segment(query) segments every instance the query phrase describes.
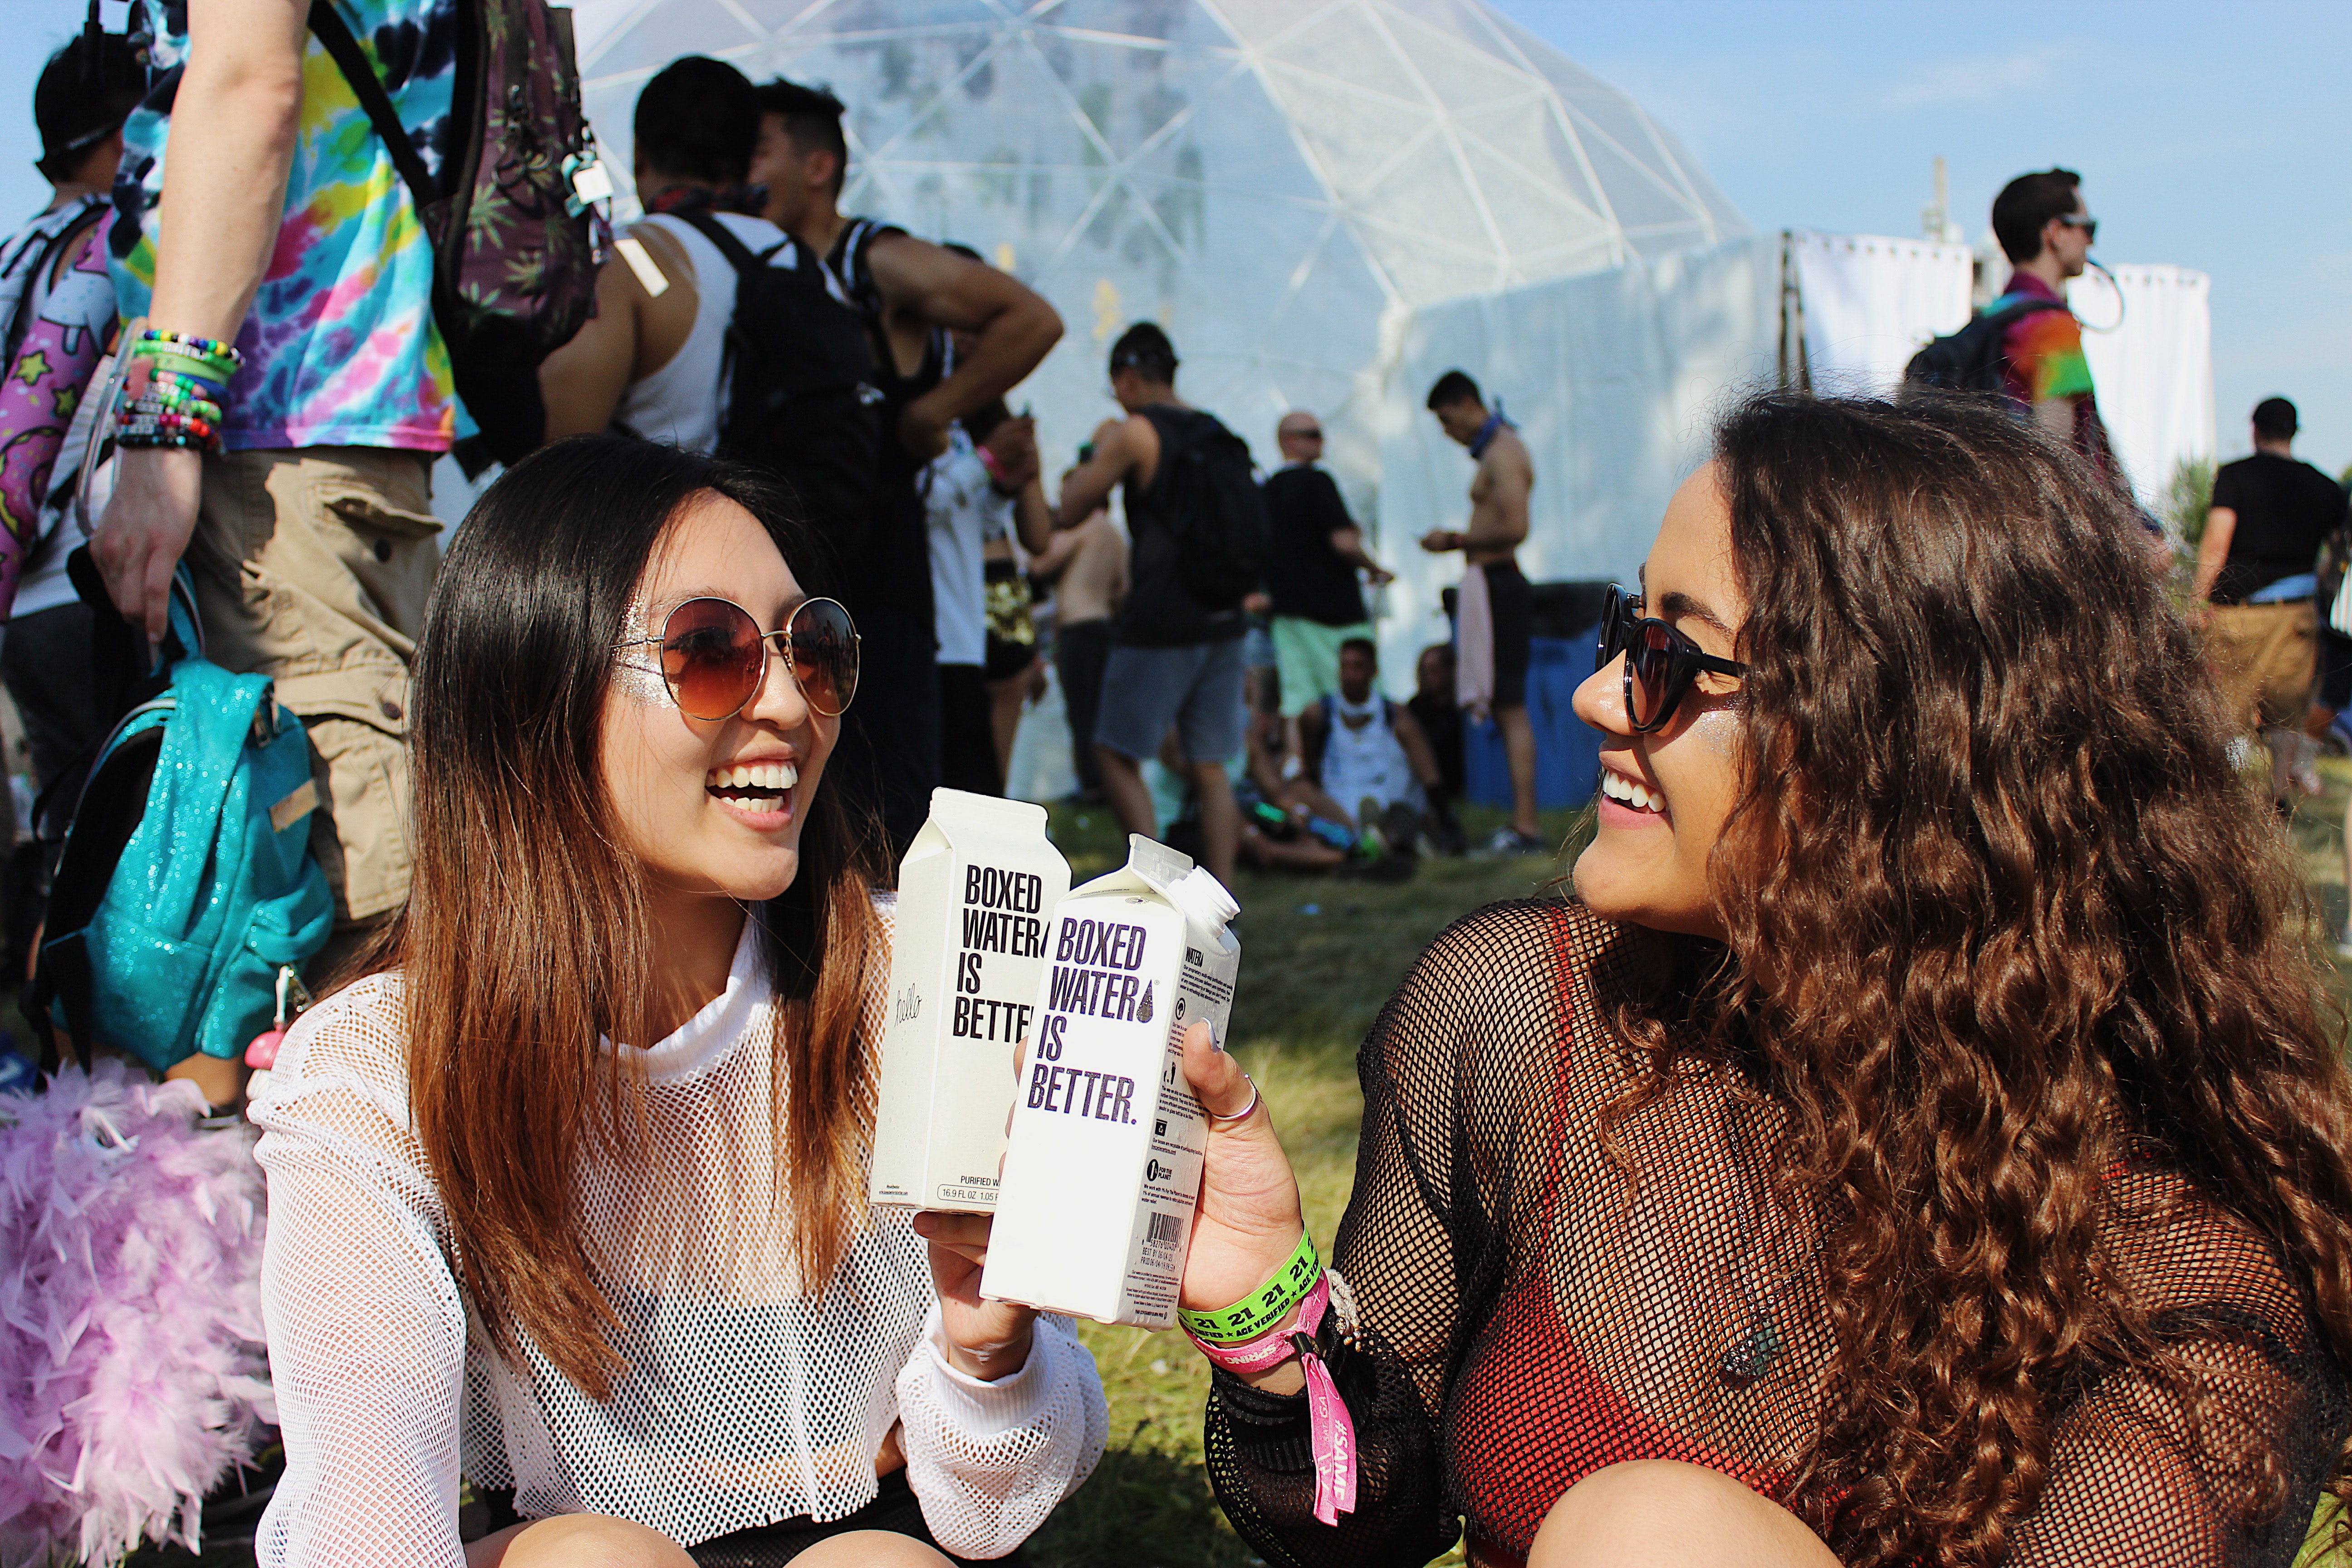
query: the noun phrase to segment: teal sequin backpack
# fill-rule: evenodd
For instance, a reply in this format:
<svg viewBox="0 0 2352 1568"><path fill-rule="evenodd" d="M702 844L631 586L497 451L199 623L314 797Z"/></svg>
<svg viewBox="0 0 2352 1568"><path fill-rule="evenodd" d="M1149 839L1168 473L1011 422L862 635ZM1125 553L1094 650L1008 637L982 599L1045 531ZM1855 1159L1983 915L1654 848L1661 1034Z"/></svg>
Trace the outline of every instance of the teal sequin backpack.
<svg viewBox="0 0 2352 1568"><path fill-rule="evenodd" d="M319 804L307 735L299 718L278 706L268 677L232 675L205 659L189 576L183 566L173 584L169 680L159 694L131 708L103 743L79 795L58 864L26 1013L39 1028L63 1030L86 1062L89 1041L124 1050L158 1072L194 1053L235 1059L274 1021L285 984L327 941L333 910L327 879L310 849L310 816Z"/></svg>

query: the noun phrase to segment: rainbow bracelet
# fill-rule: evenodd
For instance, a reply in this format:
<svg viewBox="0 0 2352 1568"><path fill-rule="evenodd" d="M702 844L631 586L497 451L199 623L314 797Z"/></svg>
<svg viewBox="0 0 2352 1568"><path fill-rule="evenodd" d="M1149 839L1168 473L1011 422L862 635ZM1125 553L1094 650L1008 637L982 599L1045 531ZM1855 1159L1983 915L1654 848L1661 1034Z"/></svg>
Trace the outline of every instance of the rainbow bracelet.
<svg viewBox="0 0 2352 1568"><path fill-rule="evenodd" d="M224 363L231 368L241 367L242 355L232 343L189 334L149 329L142 331L135 352L145 353L177 351L197 359Z"/></svg>
<svg viewBox="0 0 2352 1568"><path fill-rule="evenodd" d="M225 390L243 363L241 354L231 345L214 340L159 332L150 330L131 346L131 356L147 361L152 371L167 371L213 384Z"/></svg>

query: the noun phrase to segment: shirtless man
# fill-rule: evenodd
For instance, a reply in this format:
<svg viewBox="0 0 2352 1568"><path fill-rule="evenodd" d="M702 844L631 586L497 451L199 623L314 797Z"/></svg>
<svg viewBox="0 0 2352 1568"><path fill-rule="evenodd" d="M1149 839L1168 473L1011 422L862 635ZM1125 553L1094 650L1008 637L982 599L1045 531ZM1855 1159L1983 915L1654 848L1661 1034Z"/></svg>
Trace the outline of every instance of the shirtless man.
<svg viewBox="0 0 2352 1568"><path fill-rule="evenodd" d="M1032 577L1055 583L1053 653L1063 692L1076 783L1076 804L1093 805L1108 801L1093 742L1104 673L1112 645L1113 621L1126 590L1128 550L1126 536L1112 524L1107 507L1097 507L1079 527L1057 532L1045 550L1031 558ZM1091 444L1080 449L1080 461L1091 456Z"/></svg>
<svg viewBox="0 0 2352 1568"><path fill-rule="evenodd" d="M1504 739L1513 796L1512 818L1486 846L1492 853L1548 853L1535 804L1536 748L1525 699L1532 628L1532 591L1516 561L1516 548L1527 538L1533 467L1526 446L1498 409L1490 413L1476 384L1466 374L1454 369L1437 379L1426 402L1446 435L1468 449L1477 465L1469 491L1471 511L1466 530L1432 530L1419 542L1431 553L1463 552L1465 563L1459 690L1465 709L1489 711ZM1488 611L1482 618L1472 605L1482 586ZM1469 646L1483 634L1486 647Z"/></svg>

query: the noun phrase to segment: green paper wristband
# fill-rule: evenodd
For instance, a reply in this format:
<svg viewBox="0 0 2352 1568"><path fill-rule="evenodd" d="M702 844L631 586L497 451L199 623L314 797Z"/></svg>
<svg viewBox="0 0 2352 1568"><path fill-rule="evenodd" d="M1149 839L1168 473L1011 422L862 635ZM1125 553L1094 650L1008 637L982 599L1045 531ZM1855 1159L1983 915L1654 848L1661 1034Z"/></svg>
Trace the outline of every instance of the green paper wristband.
<svg viewBox="0 0 2352 1568"><path fill-rule="evenodd" d="M1310 1232L1305 1232L1289 1260L1278 1268L1261 1288L1227 1308L1202 1313L1181 1310L1176 1314L1179 1324L1196 1338L1218 1346L1244 1343L1269 1331L1310 1293L1323 1271Z"/></svg>
<svg viewBox="0 0 2352 1568"><path fill-rule="evenodd" d="M167 371L225 387L233 377L235 367L224 361L207 361L183 354L160 352L138 356L146 359L154 369Z"/></svg>

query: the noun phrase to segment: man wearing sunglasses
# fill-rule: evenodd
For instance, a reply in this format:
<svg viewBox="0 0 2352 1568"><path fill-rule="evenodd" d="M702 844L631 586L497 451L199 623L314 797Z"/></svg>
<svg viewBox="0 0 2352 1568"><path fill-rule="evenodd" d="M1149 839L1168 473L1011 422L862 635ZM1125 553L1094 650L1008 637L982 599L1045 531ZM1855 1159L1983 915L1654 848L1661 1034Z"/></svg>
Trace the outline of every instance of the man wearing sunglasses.
<svg viewBox="0 0 2352 1568"><path fill-rule="evenodd" d="M2056 168L2020 176L2007 184L1993 204L1991 220L1996 237L2014 268L2000 296L1985 309L1988 316L2021 308L2002 336L2001 359L2004 388L2046 434L2069 444L2098 470L2119 483L2119 469L2097 407L2079 322L2065 304L2064 285L2085 271L2097 227L2080 194L2080 176L2071 170Z"/></svg>
<svg viewBox="0 0 2352 1568"><path fill-rule="evenodd" d="M1330 474L1321 467L1325 438L1319 419L1312 413L1295 409L1282 416L1275 434L1286 466L1265 478L1262 486L1268 527L1266 574L1272 636L1284 709L1290 716L1303 716L1339 689L1340 649L1349 639L1371 636L1361 584L1383 584L1393 579L1367 552L1362 535Z"/></svg>

